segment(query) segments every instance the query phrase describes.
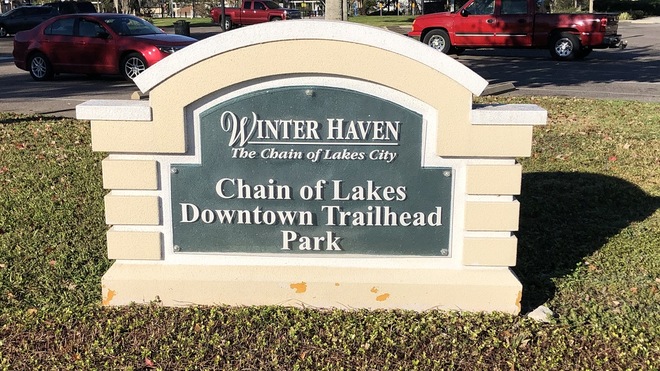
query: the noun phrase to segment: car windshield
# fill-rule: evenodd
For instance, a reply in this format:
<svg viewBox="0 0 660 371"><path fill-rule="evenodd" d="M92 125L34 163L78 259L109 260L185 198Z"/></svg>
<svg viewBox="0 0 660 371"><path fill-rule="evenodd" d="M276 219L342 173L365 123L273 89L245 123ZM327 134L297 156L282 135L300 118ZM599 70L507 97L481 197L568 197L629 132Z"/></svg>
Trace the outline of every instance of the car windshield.
<svg viewBox="0 0 660 371"><path fill-rule="evenodd" d="M278 9L280 8L279 4L273 1L265 1L264 3L268 9Z"/></svg>
<svg viewBox="0 0 660 371"><path fill-rule="evenodd" d="M117 34L125 36L134 36L156 34L162 34L164 32L150 23L140 18L124 16L122 17L114 17L105 19L105 21Z"/></svg>

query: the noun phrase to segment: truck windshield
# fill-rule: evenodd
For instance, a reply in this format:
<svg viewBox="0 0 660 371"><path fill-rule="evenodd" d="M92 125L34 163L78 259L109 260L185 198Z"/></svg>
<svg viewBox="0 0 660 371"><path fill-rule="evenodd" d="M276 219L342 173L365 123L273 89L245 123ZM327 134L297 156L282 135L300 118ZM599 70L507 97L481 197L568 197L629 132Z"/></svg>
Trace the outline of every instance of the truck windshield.
<svg viewBox="0 0 660 371"><path fill-rule="evenodd" d="M265 1L264 3L268 9L278 9L280 8L279 4L273 1Z"/></svg>
<svg viewBox="0 0 660 371"><path fill-rule="evenodd" d="M455 12L462 8L468 1L469 0L451 0L450 10L451 12Z"/></svg>
<svg viewBox="0 0 660 371"><path fill-rule="evenodd" d="M494 10L495 0L476 0L469 5L469 6L465 8L469 14L478 15L484 15L493 14Z"/></svg>

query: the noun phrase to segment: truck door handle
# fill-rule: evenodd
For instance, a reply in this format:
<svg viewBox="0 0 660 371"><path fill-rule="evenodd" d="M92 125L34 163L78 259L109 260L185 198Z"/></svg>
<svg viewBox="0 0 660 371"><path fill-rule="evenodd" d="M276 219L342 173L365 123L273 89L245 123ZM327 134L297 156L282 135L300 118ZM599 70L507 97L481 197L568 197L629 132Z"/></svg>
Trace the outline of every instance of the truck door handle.
<svg viewBox="0 0 660 371"><path fill-rule="evenodd" d="M495 20L491 18L490 20L489 18L486 22L490 24L494 23L495 21Z"/></svg>

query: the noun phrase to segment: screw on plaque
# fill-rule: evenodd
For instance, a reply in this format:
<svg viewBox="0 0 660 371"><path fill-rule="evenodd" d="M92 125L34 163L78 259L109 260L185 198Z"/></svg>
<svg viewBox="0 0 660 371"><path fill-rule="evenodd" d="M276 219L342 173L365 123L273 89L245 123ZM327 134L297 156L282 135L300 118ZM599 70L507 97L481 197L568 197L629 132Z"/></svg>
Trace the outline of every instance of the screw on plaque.
<svg viewBox="0 0 660 371"><path fill-rule="evenodd" d="M448 256L449 251L447 250L449 249L441 249L441 251L440 252L442 256Z"/></svg>
<svg viewBox="0 0 660 371"><path fill-rule="evenodd" d="M314 97L316 94L314 90L310 89L306 89L305 91L305 95L310 97Z"/></svg>
<svg viewBox="0 0 660 371"><path fill-rule="evenodd" d="M173 248L174 252L179 252L181 249L179 245L174 245Z"/></svg>
<svg viewBox="0 0 660 371"><path fill-rule="evenodd" d="M172 167L171 170L171 174L176 174L178 173L178 169L174 167Z"/></svg>
<svg viewBox="0 0 660 371"><path fill-rule="evenodd" d="M451 171L449 170L445 170L444 172L443 170L443 175L446 177L450 177L451 175Z"/></svg>

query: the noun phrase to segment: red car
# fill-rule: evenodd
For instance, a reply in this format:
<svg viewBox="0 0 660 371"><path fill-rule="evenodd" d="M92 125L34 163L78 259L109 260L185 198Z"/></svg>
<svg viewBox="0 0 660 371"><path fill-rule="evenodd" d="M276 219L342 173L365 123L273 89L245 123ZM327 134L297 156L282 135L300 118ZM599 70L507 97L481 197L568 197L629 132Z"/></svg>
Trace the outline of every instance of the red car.
<svg viewBox="0 0 660 371"><path fill-rule="evenodd" d="M194 43L196 39L180 35L168 34L143 19L134 16L121 14L98 14L73 14L54 17L27 31L18 32L15 36L13 54L15 65L21 69L29 71L33 79L38 81L49 80L57 73L108 74L120 74L130 81L147 68L172 53Z"/></svg>

